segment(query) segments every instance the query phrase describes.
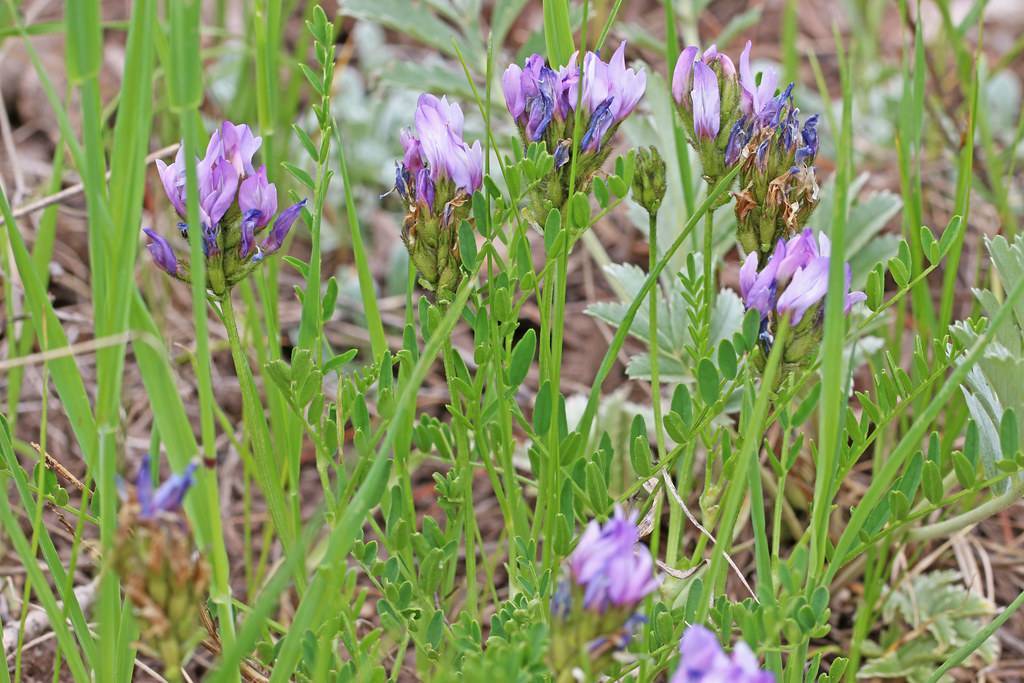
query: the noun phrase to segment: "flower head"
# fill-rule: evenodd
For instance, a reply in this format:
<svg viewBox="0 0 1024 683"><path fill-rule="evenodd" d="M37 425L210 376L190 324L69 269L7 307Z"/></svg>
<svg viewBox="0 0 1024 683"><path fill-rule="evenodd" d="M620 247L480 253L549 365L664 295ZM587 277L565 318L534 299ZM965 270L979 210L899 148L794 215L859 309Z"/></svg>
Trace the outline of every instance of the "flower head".
<svg viewBox="0 0 1024 683"><path fill-rule="evenodd" d="M761 316L761 331L759 336L765 357L769 353L774 339L773 333L783 315L788 317L792 330L787 338L783 356L784 375L788 366L803 366L812 361L823 334L823 303L828 290L830 258L830 241L823 232L815 237L809 228L787 241L779 240L774 251L759 272L759 256L755 251L748 255L740 271L740 290L746 308L758 310ZM851 273L849 265L844 263L845 279L843 291L845 312L849 313L855 304L866 299L864 292L850 291ZM763 363L764 357L757 357L757 363Z"/></svg>
<svg viewBox="0 0 1024 683"><path fill-rule="evenodd" d="M613 650L626 648L638 625L646 619L636 610L642 600L657 588L660 582L654 573L653 560L648 549L640 544L635 512L627 516L617 505L613 515L604 525L595 520L588 525L565 564L565 577L558 583L550 605L551 613L557 624L549 653L550 666L557 672L576 665L580 657L587 656L595 673L600 671Z"/></svg>
<svg viewBox="0 0 1024 683"><path fill-rule="evenodd" d="M774 683L774 675L759 668L758 661L752 650L742 641L738 642L731 655L724 652L714 634L702 625L694 625L687 628L680 642L680 662L678 668L672 677L670 683Z"/></svg>
<svg viewBox="0 0 1024 683"><path fill-rule="evenodd" d="M402 237L420 277L420 283L446 300L450 296L461 279L456 233L463 220L469 219L470 196L481 187L483 180L483 152L479 140L469 146L463 139L464 116L458 104L430 94L423 94L419 98L414 116L414 130L402 130L400 137L404 152L402 160L396 163L396 190L409 207L403 225ZM525 112L529 96L525 89L509 93L513 100L509 106ZM506 81L514 80L515 73L506 75Z"/></svg>
<svg viewBox="0 0 1024 683"><path fill-rule="evenodd" d="M605 142L607 134L632 112L643 95L646 87L646 73L625 67L624 55L626 44L624 40L619 46L608 63L602 61L597 52L589 52L584 56L582 72L583 88L579 94L580 74L562 79L568 86L566 94L569 107L575 110L578 101L582 112L589 117L581 143L581 148L588 152L597 152ZM570 65L575 65L578 59L578 52L570 60Z"/></svg>
<svg viewBox="0 0 1024 683"><path fill-rule="evenodd" d="M127 597L136 610L141 638L169 671L177 670L199 641L199 612L206 599L209 572L203 557L196 552L193 538L182 510L183 501L193 483L198 461L191 462L182 473L174 475L154 490L150 457L146 454L141 464L133 487L119 513L119 527L112 559Z"/></svg>
<svg viewBox="0 0 1024 683"><path fill-rule="evenodd" d="M601 613L611 607L621 607L632 608L648 594L656 589L659 583L653 572L653 564L650 554L646 549L638 552L635 548L640 537L636 524L636 511L626 516L621 508L617 506L613 517L602 526L595 520L589 524L569 560L572 581L584 591L583 606Z"/></svg>
<svg viewBox="0 0 1024 683"><path fill-rule="evenodd" d="M285 223L290 227L304 202L290 207L273 223L277 232L256 248L256 235L270 224L278 207L276 186L268 181L266 166L254 167L253 159L261 144L261 138L254 135L248 126L225 121L211 135L204 158L196 160L200 225L204 254L207 260L208 286L216 295L223 295L250 272L268 254L279 248L285 232L277 228ZM182 145L172 165L158 161L157 166L162 185L177 214L184 220L187 216L184 149ZM177 261L168 242L148 228L146 233L150 240L148 247L157 265L163 270L183 280L189 280L189 264ZM189 226L180 222L181 234L187 238Z"/></svg>

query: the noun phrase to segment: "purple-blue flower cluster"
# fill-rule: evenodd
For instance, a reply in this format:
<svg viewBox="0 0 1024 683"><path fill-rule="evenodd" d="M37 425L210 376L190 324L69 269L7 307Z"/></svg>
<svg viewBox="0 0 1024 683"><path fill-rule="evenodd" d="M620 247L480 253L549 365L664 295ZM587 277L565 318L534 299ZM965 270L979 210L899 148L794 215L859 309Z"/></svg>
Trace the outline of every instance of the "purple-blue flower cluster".
<svg viewBox="0 0 1024 683"><path fill-rule="evenodd" d="M415 130L402 129L400 137L404 152L403 160L396 165L396 188L403 198L412 203L419 202L429 211L433 209L439 186L451 186L441 188L441 195L449 201L462 193L470 196L482 185L483 171L483 155L480 141L475 141L471 147L463 139L464 114L457 103L449 103L446 97L439 98L426 92L420 96L414 116Z"/></svg>
<svg viewBox="0 0 1024 683"><path fill-rule="evenodd" d="M763 363L773 344L779 322L783 316L788 316L791 327L783 352L781 379L792 368L805 366L814 359L823 333L823 301L828 289L830 254L830 241L823 232L816 237L809 228L787 241L779 240L774 251L760 270L758 252L752 252L747 256L740 270L740 290L746 309L756 309L761 315L760 346L763 354L754 357L758 365ZM845 281L844 288L845 310L848 314L854 305L865 300L864 292L850 291L851 275L849 264L845 264Z"/></svg>
<svg viewBox="0 0 1024 683"><path fill-rule="evenodd" d="M414 130L401 130L400 137L404 156L396 165L395 189L409 207L403 224L402 237L418 274L420 284L434 293L440 301L450 300L462 277L457 232L463 221L470 219L470 197L481 187L483 179L483 152L479 140L468 146L463 137L464 115L458 104L430 94L422 94L419 99L414 115Z"/></svg>
<svg viewBox="0 0 1024 683"><path fill-rule="evenodd" d="M261 138L254 135L248 125L224 121L211 136L204 157L196 161L199 211L204 253L208 262L211 289L219 294L248 274L254 264L279 249L305 204L305 200L288 207L273 219L278 207L277 189L268 179L265 165L255 169L253 159L261 144ZM185 149L181 146L172 165L156 160L158 171L165 193L181 220L187 220ZM169 274L188 280L188 265L178 259L169 241L147 227L144 231L149 238L148 248L157 266ZM257 246L256 235L271 225L268 235ZM183 222L178 224L183 236L187 236L188 225Z"/></svg>
<svg viewBox="0 0 1024 683"><path fill-rule="evenodd" d="M625 66L625 42L622 42L607 63L592 51L584 55L582 71L582 94L580 90L581 73L578 64L578 52L573 54L568 63L555 72L539 54L530 55L523 68L516 64L510 65L503 74L502 84L508 110L517 123L526 142L538 142L550 136L549 152L555 148L556 166L560 167L568 161L568 146L560 143L571 136L563 128L572 121L578 102L583 119L584 133L580 140L583 152L597 153L602 148L616 128L635 108L646 89L646 73Z"/></svg>
<svg viewBox="0 0 1024 683"><path fill-rule="evenodd" d="M617 505L612 516L603 526L596 519L590 522L566 562L566 577L559 583L551 602L551 611L556 627L549 658L556 672L576 664L582 655L590 658L595 671L599 671L609 651L626 648L637 626L646 619L636 610L643 599L658 588L661 579L655 575L652 556L648 549L639 543L639 530L636 523L637 513L627 514Z"/></svg>
<svg viewBox="0 0 1024 683"><path fill-rule="evenodd" d="M758 272L758 253L749 254L741 267L740 276L741 293L746 307L758 310L763 319L775 315L789 314L792 325L799 325L808 310L823 300L827 290L830 253L830 241L825 233L819 233L816 241L812 230L808 228L788 241L779 240L773 253L763 268ZM845 309L848 314L853 305L866 299L864 292L849 291L851 276L850 266L845 264Z"/></svg>
<svg viewBox="0 0 1024 683"><path fill-rule="evenodd" d="M737 642L731 655L724 652L715 635L704 626L694 625L687 628L682 637L679 648L681 656L679 665L669 683L775 683L774 674L760 669L757 658L748 645L742 641Z"/></svg>

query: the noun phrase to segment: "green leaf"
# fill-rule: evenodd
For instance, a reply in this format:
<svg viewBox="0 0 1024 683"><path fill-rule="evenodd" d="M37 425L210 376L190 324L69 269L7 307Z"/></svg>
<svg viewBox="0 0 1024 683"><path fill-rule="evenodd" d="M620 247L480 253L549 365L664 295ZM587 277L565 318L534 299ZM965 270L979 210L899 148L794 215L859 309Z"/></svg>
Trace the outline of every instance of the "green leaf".
<svg viewBox="0 0 1024 683"><path fill-rule="evenodd" d="M543 0L544 37L549 65L556 70L560 67L568 64L570 57L574 50L573 33L570 21L568 0Z"/></svg>
<svg viewBox="0 0 1024 683"><path fill-rule="evenodd" d="M536 349L536 331L531 327L513 348L511 355L509 370L509 387L518 387L524 380L532 363Z"/></svg>
<svg viewBox="0 0 1024 683"><path fill-rule="evenodd" d="M922 472L922 482L925 495L931 503L936 504L940 503L944 494L944 490L941 473L938 464L930 460L924 461Z"/></svg>
<svg viewBox="0 0 1024 683"><path fill-rule="evenodd" d="M315 192L315 181L309 173L295 165L288 162L282 162L282 166L299 182L311 192Z"/></svg>
<svg viewBox="0 0 1024 683"><path fill-rule="evenodd" d="M550 427L550 423L552 412L552 393L550 381L546 380L541 386L535 398L533 417L533 423L535 431L539 434L546 434Z"/></svg>
<svg viewBox="0 0 1024 683"><path fill-rule="evenodd" d="M464 268L472 273L475 269L477 254L477 250L475 234L472 226L468 220L463 220L460 225L458 234L459 240L460 254Z"/></svg>
<svg viewBox="0 0 1024 683"><path fill-rule="evenodd" d="M692 425L693 415L692 400L688 389L685 384L679 384L674 391L671 402L671 411L679 416L682 420L684 425L688 428Z"/></svg>
<svg viewBox="0 0 1024 683"><path fill-rule="evenodd" d="M731 343L727 340L723 340L720 344L718 350L718 364L719 368L726 379L731 380L737 376L738 366L736 353Z"/></svg>
<svg viewBox="0 0 1024 683"><path fill-rule="evenodd" d="M569 216L571 225L578 230L588 227L590 223L590 205L588 197L584 194L580 192L576 192L569 201Z"/></svg>
<svg viewBox="0 0 1024 683"><path fill-rule="evenodd" d="M552 208L548 214L547 218L544 225L544 238L545 248L548 253L552 253L555 242L561 231L561 216L560 211L556 208Z"/></svg>
<svg viewBox="0 0 1024 683"><path fill-rule="evenodd" d="M709 359L705 358L699 362L697 376L698 382L698 386L702 400L707 405L712 405L717 401L719 394L719 375L713 363Z"/></svg>
<svg viewBox="0 0 1024 683"><path fill-rule="evenodd" d="M1018 422L1013 408L1007 408L1004 412L1000 421L999 433L1002 452L1004 458L1013 459L1019 450L1019 441Z"/></svg>

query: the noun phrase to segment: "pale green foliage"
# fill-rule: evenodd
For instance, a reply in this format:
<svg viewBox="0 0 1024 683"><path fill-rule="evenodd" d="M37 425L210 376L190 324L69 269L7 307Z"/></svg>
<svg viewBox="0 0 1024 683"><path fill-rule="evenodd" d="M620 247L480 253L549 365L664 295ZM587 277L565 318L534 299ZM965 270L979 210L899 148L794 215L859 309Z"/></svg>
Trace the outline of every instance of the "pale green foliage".
<svg viewBox="0 0 1024 683"><path fill-rule="evenodd" d="M978 428L981 460L988 478L998 475L996 464L1000 459L1014 457L1014 453L1003 453L1000 436L1000 428L1005 411L1014 410L1019 434L1024 430L1024 305L1017 304L1011 322L998 331L994 340L986 349L981 361L968 375L967 383L962 388L969 412ZM1018 237L1011 245L1003 236L987 241L987 247L1003 287L1011 285L1024 276L1024 240ZM983 332L986 321L975 327L967 321L959 321L950 328L957 341L967 347ZM995 293L987 289L975 289L974 294L984 313L991 317L1000 306L1000 302ZM1004 480L998 488L1003 489L1008 485Z"/></svg>
<svg viewBox="0 0 1024 683"><path fill-rule="evenodd" d="M660 355L660 369L662 380L678 382L692 380L694 364L689 361L686 349L695 343L690 325L690 307L684 295L684 287L680 278L676 277L662 283L660 290L658 316L659 323L658 336ZM617 302L598 302L587 307L587 313L616 327L620 324L630 303L636 296L647 274L637 266L629 264L611 264L605 268L605 274L621 292L622 298ZM743 305L736 293L728 289L722 289L716 295L711 322L711 344L716 347L723 339L729 339L740 330L744 313ZM650 359L647 351L631 356L626 374L635 379L650 379ZM640 309L630 329L630 335L646 343L650 336L647 310Z"/></svg>
<svg viewBox="0 0 1024 683"><path fill-rule="evenodd" d="M858 678L902 678L914 683L927 681L935 669L956 649L968 641L983 625L994 612L993 605L983 597L963 587L958 571L944 570L915 576L892 591L883 599L882 618L886 626L880 642L868 641L863 647L868 660L858 673ZM998 639L991 638L983 643L967 663L975 665L992 663L999 655Z"/></svg>

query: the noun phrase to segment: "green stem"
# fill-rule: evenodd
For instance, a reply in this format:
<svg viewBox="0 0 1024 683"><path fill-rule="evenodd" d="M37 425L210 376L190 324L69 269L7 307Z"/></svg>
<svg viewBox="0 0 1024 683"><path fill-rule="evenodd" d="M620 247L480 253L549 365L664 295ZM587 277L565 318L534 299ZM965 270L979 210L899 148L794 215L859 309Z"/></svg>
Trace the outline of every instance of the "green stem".
<svg viewBox="0 0 1024 683"><path fill-rule="evenodd" d="M263 414L263 409L239 332L231 297L229 293L220 300L220 313L227 332L230 349L242 392L243 404L243 422L253 435L252 441L253 457L257 476L273 521L285 547L286 553L290 550L296 537L292 518L287 512L283 487L280 474L281 464L274 460L269 430Z"/></svg>
<svg viewBox="0 0 1024 683"><path fill-rule="evenodd" d="M948 537L961 530L984 520L1014 504L1019 502L1024 491L1024 481L1017 479L1015 484L1004 493L988 501L961 514L943 521L911 529L908 535L909 540L916 541L923 541Z"/></svg>
<svg viewBox="0 0 1024 683"><path fill-rule="evenodd" d="M713 239L713 219L714 209L710 207L706 210L705 219L703 253L704 303L706 319L704 328L707 335L705 341L705 351L709 356L711 352L711 323L713 315L713 306L715 298L713 266L712 261Z"/></svg>
<svg viewBox="0 0 1024 683"><path fill-rule="evenodd" d="M649 300L649 322L648 331L651 379L652 399L658 455L659 462L666 453L661 402L661 387L659 373L659 347L657 318L658 314L658 303L660 296L660 287L655 286L650 289ZM657 264L657 212L649 212L649 272L653 271Z"/></svg>
<svg viewBox="0 0 1024 683"><path fill-rule="evenodd" d="M729 481L721 509L721 520L707 576L705 599L701 601L698 622L706 618L711 602L707 597L717 595L725 586L725 556L731 547L736 523L749 485L747 474L750 469L756 468L761 444L764 437L763 427L776 376L789 330L788 317L783 317L761 381L761 386L751 413L744 422L742 447L732 477Z"/></svg>

